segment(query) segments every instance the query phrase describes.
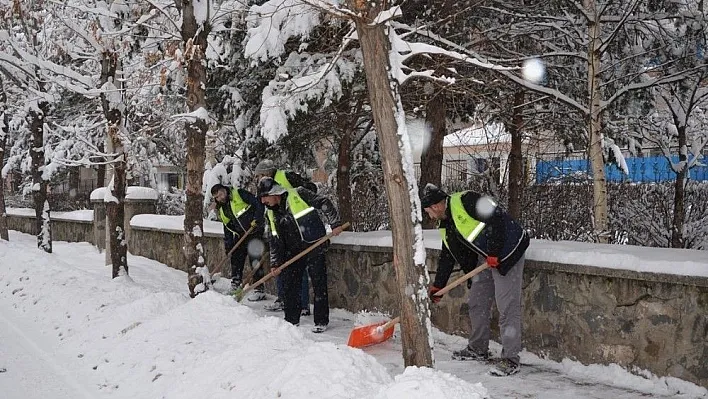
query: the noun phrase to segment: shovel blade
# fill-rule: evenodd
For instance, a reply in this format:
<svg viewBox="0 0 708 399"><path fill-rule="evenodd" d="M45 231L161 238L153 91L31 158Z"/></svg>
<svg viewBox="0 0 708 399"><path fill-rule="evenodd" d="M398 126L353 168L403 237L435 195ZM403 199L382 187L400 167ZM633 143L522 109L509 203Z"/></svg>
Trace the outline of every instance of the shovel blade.
<svg viewBox="0 0 708 399"><path fill-rule="evenodd" d="M385 322L381 322L379 323L367 325L354 328L350 334L347 345L353 347L360 348L381 343L391 338L395 329L395 325L392 325L384 330L383 331L380 327L387 323Z"/></svg>

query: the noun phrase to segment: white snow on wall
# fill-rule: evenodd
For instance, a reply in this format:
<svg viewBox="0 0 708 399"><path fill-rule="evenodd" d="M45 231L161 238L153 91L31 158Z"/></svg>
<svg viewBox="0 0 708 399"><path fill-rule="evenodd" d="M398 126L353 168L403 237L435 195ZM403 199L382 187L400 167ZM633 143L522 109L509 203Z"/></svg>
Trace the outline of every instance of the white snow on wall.
<svg viewBox="0 0 708 399"><path fill-rule="evenodd" d="M158 192L150 187L128 186L126 194L126 199L137 200L142 200L140 199L149 200L157 200L158 196Z"/></svg>

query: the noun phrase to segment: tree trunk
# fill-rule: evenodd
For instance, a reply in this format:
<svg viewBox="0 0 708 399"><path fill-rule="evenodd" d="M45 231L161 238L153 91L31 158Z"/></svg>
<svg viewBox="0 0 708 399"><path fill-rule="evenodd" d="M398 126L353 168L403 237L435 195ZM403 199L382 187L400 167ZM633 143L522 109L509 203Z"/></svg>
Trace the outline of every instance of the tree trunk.
<svg viewBox="0 0 708 399"><path fill-rule="evenodd" d="M443 144L446 133L446 107L444 91L441 91L438 95L430 99L426 106L426 119L432 130L429 144L422 150L420 167L421 171L419 188L423 189L429 182L441 188L442 183L441 179L443 158ZM423 216L423 227L429 229L435 227L435 222L424 213Z"/></svg>
<svg viewBox="0 0 708 399"><path fill-rule="evenodd" d="M364 62L371 107L382 154L382 164L389 208L393 240L393 260L400 296L402 343L405 366L421 366L432 367L433 361L431 348L430 313L427 291L428 276L424 261L416 252L422 250L421 209L414 209L410 192L417 193L417 187L411 159L406 159L408 170L403 169L401 148L410 148L409 143L402 142L408 137L404 126L399 126L397 121L403 121L403 111L398 91L398 83L389 75L390 65L389 57L390 47L385 26L373 23L373 18L379 13L382 3L362 2L350 0L347 5L362 17L355 20ZM409 150L407 157L412 157Z"/></svg>
<svg viewBox="0 0 708 399"><path fill-rule="evenodd" d="M206 82L206 70L204 56L204 52L207 47L207 36L210 28L205 25L198 25L194 13L194 5L192 0L184 0L183 5L183 14L182 37L185 43L185 60L187 67L187 104L189 111L194 113L194 117L190 118L186 121L186 139L187 145L186 168L187 177L184 225L184 244L183 248L187 264L188 278L188 286L191 298L206 290L209 276L205 261L205 256L203 248L203 205L204 195L202 191L202 184L205 160L205 145L207 129L205 92Z"/></svg>
<svg viewBox="0 0 708 399"><path fill-rule="evenodd" d="M107 186L106 177L106 167L105 163L106 159L102 157L97 161L101 163L97 167L97 177L96 188L103 187ZM105 147L103 143L99 143L98 148L99 152L104 153L105 151Z"/></svg>
<svg viewBox="0 0 708 399"><path fill-rule="evenodd" d="M604 168L602 125L601 92L600 84L601 64L601 58L600 17L597 13L597 8L594 0L586 0L586 9L592 18L588 23L589 40L588 57L588 87L590 99L589 116L589 134L588 155L591 165L593 177L593 217L594 235L599 243L608 243L608 219L607 208L608 204L606 180Z"/></svg>
<svg viewBox="0 0 708 399"><path fill-rule="evenodd" d="M338 163L336 175L337 181L337 186L338 208L341 220L348 221L352 221L352 212L350 176L351 172L351 157L350 159L352 136L354 133L354 128L346 127L343 131L338 150ZM353 126L356 126L356 121L354 121Z"/></svg>
<svg viewBox="0 0 708 399"><path fill-rule="evenodd" d="M0 170L4 169L5 161L5 152L6 140L9 133L9 116L7 113L7 99L3 85L2 78L0 78ZM9 235L4 194L5 185L1 173L0 175L0 239L7 241L9 240Z"/></svg>
<svg viewBox="0 0 708 399"><path fill-rule="evenodd" d="M123 116L121 110L123 99L122 85L116 75L120 68L117 53L107 51L103 53L101 80L102 87L107 90L115 90L120 93L121 103L117 104L108 99L115 98L114 92L108 95L104 92L101 96L103 110L107 121L107 139L112 150L116 155L111 164L113 178L108 187L111 191L109 200L105 201L106 209L107 252L112 266L112 277L115 278L121 275L128 275L127 251L128 244L125 240L125 223L124 218L125 210L126 178L126 156L121 136L123 125Z"/></svg>
<svg viewBox="0 0 708 399"><path fill-rule="evenodd" d="M685 189L687 181L689 169L687 165L687 149L686 128L685 124L676 123L678 135L679 157L679 164L683 166L680 171L676 176L675 185L674 206L671 233L671 248L684 248L684 238L683 234L685 219Z"/></svg>
<svg viewBox="0 0 708 399"><path fill-rule="evenodd" d="M512 122L507 128L511 136L511 148L509 156L509 204L508 206L510 215L517 220L522 220L521 203L525 180L523 173L523 155L522 146L523 110L522 106L524 102L525 95L523 90L518 90L514 96L512 115Z"/></svg>
<svg viewBox="0 0 708 399"><path fill-rule="evenodd" d="M38 248L50 253L52 252L52 242L51 233L50 212L47 192L48 182L43 177L43 169L45 165L44 139L43 134L44 118L49 105L45 102L41 101L37 103L37 107L30 107L28 114L28 122L32 136L31 163L32 185L32 189L36 221L37 241Z"/></svg>

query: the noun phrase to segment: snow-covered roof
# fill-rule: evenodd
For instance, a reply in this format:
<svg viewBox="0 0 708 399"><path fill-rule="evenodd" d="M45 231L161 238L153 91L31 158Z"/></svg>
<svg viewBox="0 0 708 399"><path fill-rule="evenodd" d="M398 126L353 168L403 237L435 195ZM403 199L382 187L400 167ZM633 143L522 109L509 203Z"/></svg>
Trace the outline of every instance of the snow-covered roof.
<svg viewBox="0 0 708 399"><path fill-rule="evenodd" d="M472 146L500 143L507 143L511 141L511 135L507 132L502 124L496 123L483 126L475 126L459 130L447 135L444 139L443 147L449 147Z"/></svg>

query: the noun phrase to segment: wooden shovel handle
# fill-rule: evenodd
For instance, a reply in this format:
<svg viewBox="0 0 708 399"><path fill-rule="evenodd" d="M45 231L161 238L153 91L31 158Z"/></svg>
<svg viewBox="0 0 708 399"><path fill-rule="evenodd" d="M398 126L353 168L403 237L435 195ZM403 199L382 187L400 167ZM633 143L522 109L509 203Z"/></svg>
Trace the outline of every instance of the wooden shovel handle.
<svg viewBox="0 0 708 399"><path fill-rule="evenodd" d="M279 272L298 260L314 249L319 246L332 237L335 234L332 232L321 238L317 241L301 252L278 267L272 270L262 278L252 285L244 288L240 302L245 296L245 294L264 283L274 276L275 276L274 272ZM341 225L342 229L346 229L351 224L347 222Z"/></svg>
<svg viewBox="0 0 708 399"><path fill-rule="evenodd" d="M441 296L447 293L459 285L468 280L474 276L489 268L489 266L486 262L479 266L468 273L460 277L440 290L435 293L434 296Z"/></svg>
<svg viewBox="0 0 708 399"><path fill-rule="evenodd" d="M474 276L489 268L489 266L486 262L473 270L455 280L442 289L433 294L438 296L443 295ZM384 324L379 327L382 332L389 328L400 322L400 315Z"/></svg>
<svg viewBox="0 0 708 399"><path fill-rule="evenodd" d="M242 288L247 287L250 283L256 272L264 265L266 258L266 257L265 253L263 253L259 262L256 267L252 269L247 277L243 280L242 284Z"/></svg>
<svg viewBox="0 0 708 399"><path fill-rule="evenodd" d="M398 323L400 322L400 316L397 317L391 320L377 328L378 329L380 329L380 331L384 331L394 326Z"/></svg>

